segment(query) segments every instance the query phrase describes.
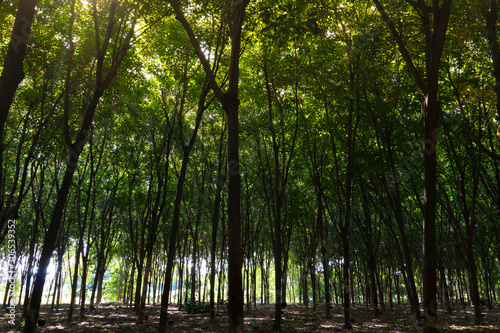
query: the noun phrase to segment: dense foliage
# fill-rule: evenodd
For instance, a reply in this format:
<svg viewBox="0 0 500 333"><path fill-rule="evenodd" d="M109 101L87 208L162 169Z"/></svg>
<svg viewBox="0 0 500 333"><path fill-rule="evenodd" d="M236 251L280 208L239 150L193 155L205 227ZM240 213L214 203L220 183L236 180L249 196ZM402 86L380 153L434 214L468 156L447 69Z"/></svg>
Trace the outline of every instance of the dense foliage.
<svg viewBox="0 0 500 333"><path fill-rule="evenodd" d="M311 303L314 308L332 303L342 303L346 292L351 301L370 303L377 316L381 308L408 300L418 319L423 280L422 254L424 205L424 157L436 152L436 268L438 301L451 311L453 306L471 301L478 311L497 302L500 285L500 56L498 48L498 4L484 0L453 2L437 79L440 115L431 141L424 134L421 112L425 94L417 78L430 83L428 37L424 18L432 17L433 5L420 1L250 1L245 13L239 68L239 166L226 160L226 126L224 109L188 35L168 2L116 0L94 1L39 0L24 61L24 78L18 87L2 132L0 187L1 210L0 259L9 262L9 221L15 220L16 302L27 310L43 246L54 237L43 300L80 305L82 318L85 306L98 306L103 300L134 304L140 319L141 302L161 303L170 242L175 250L169 302L190 311L222 309L227 296L227 177L238 167L241 178L241 240L245 307L272 302L284 302ZM228 87L234 3L230 1L189 1L179 4L222 91ZM0 1L0 60L6 56L18 1ZM9 302L10 279L3 279L4 303ZM412 68L390 26L391 22L412 61ZM171 239L173 220L179 219L178 233ZM60 207L59 225L54 222Z"/></svg>

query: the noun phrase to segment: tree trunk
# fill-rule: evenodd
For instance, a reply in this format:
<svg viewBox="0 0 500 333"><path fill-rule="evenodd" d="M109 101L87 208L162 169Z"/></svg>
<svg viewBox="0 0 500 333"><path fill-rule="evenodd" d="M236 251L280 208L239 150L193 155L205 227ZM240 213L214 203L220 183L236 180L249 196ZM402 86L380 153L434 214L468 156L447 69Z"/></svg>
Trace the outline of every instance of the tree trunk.
<svg viewBox="0 0 500 333"><path fill-rule="evenodd" d="M63 181L58 192L56 204L53 213L50 225L45 237L45 241L39 261L39 265L32 293L24 328L22 333L35 333L44 285L48 267L55 247L59 228L63 213L63 210L67 199L77 161L80 154L79 152L70 155L70 161L67 166ZM100 95L94 95L93 106L96 108Z"/></svg>
<svg viewBox="0 0 500 333"><path fill-rule="evenodd" d="M239 163L239 128L238 119L239 99L238 94L239 72L239 61L241 50L241 36L244 19L245 10L249 0L231 2L232 13L230 13L231 53L229 65L228 84L227 94L222 93L221 89L214 76L209 62L206 58L200 45L182 12L177 0L170 0L176 14L177 19L181 22L187 33L198 57L203 65L210 86L216 97L222 105L226 114L227 148L228 198L227 204L228 216L228 278L229 300L229 331L234 332L243 332L243 308L244 302L242 284L242 269L243 256L241 246L240 180ZM162 307L162 314L167 311ZM160 327L162 327L162 321L160 317ZM164 329L160 329L160 333L164 332Z"/></svg>
<svg viewBox="0 0 500 333"><path fill-rule="evenodd" d="M80 318L81 320L86 317L85 316L85 308L86 290L88 266L88 253L87 251L87 255L83 255L82 258L82 275L81 279L80 298ZM87 250L89 250L89 246L87 246Z"/></svg>
<svg viewBox="0 0 500 333"><path fill-rule="evenodd" d="M136 265L134 260L130 276L130 281L128 289L127 301L129 305L129 309L132 305L132 301L133 287L136 270Z"/></svg>
<svg viewBox="0 0 500 333"><path fill-rule="evenodd" d="M241 246L241 228L240 195L239 147L238 110L239 102L237 90L231 94L228 93L224 108L226 112L227 144L228 188L228 199L227 203L228 217L228 285L229 307L229 322L230 332L243 332L243 308L244 302L242 284L242 268L243 256ZM238 52L231 57L239 57L239 47Z"/></svg>
<svg viewBox="0 0 500 333"><path fill-rule="evenodd" d="M252 291L253 289L252 299L254 308L257 308L257 276L256 278L257 272L257 262L255 256L253 256L253 260L252 264L253 264L251 276L252 276Z"/></svg>
<svg viewBox="0 0 500 333"><path fill-rule="evenodd" d="M380 317L381 313L378 306L377 292L376 277L376 260L374 256L370 255L369 254L368 267L370 278L371 303L372 305L374 310L374 314L376 318Z"/></svg>
<svg viewBox="0 0 500 333"><path fill-rule="evenodd" d="M123 278L123 265L124 263L120 261L119 276L118 280L117 295L116 302L120 302L122 298L122 294Z"/></svg>
<svg viewBox="0 0 500 333"><path fill-rule="evenodd" d="M323 227L323 206L321 196L317 200L318 209L317 216L317 222L320 233L322 264L323 267L325 296L325 313L327 319L331 319L331 314L330 307L331 303L330 286L329 267L328 258L326 252L326 246L328 243L328 226Z"/></svg>
<svg viewBox="0 0 500 333"><path fill-rule="evenodd" d="M423 258L423 266L424 314L424 332L428 333L437 332L437 276L436 272L437 264L436 226L437 178L436 141L435 137L437 126L437 120L439 113L439 105L437 99L437 89L432 96L428 95L425 102L422 105L422 112L424 116L426 150L424 153L424 166L425 170L424 185L424 203Z"/></svg>
<svg viewBox="0 0 500 333"><path fill-rule="evenodd" d="M386 281L386 288L388 299L390 309L393 309L394 307L393 301L392 286L392 273L391 268L389 268L388 277Z"/></svg>
<svg viewBox="0 0 500 333"><path fill-rule="evenodd" d="M31 236L29 252L28 263L28 267L26 281L26 288L23 306L23 313L22 317L26 319L27 317L27 313L29 302L29 297L31 289L31 279L33 275L33 271L35 254L35 247L38 237L38 225L40 218L40 214L43 214L39 208L41 197L41 193L39 193L39 198L34 206L36 210L35 215L35 219L33 227L33 233ZM44 172L42 169L42 173L40 183L43 184L44 176ZM39 186L41 190L44 186Z"/></svg>
<svg viewBox="0 0 500 333"><path fill-rule="evenodd" d="M421 321L421 317L419 301L414 276L413 261L412 254L410 250L404 225L404 221L403 206L401 198L400 185L399 181L395 181L391 184L384 182L384 188L389 199L390 205L394 213L396 222L401 239L401 244L403 249L404 263L401 270L405 270L405 283L407 286L407 291L409 302L410 302L411 312L415 314L417 323L419 325ZM392 177L397 177L394 155L392 144L391 135L386 124L386 116L383 112L382 117L383 126L386 130L386 134L381 136L386 137L385 151L387 158L388 167L391 171ZM390 189L390 185L394 186Z"/></svg>
<svg viewBox="0 0 500 333"><path fill-rule="evenodd" d="M318 299L317 301L316 283L316 279L315 264L314 260L311 260L309 268L310 273L311 277L311 284L313 295L313 310L316 311L317 307Z"/></svg>
<svg viewBox="0 0 500 333"><path fill-rule="evenodd" d="M36 330L44 284L48 268L55 246L60 225L63 215L63 211L66 204L74 173L81 153L85 144L93 119L97 106L102 95L117 74L116 71L109 73L103 81L102 66L104 62L107 48L115 22L114 13L118 4L117 0L113 0L110 7L109 22L105 42L97 54L97 69L96 73L97 81L96 86L89 104L85 111L81 126L77 136L75 142L71 143L67 129L68 125L66 121L65 128L65 134L69 152L69 158L63 180L57 194L57 197L50 224L47 231L39 262L39 266L36 277L23 333L34 333ZM113 65L118 67L125 57L127 48L123 51L118 53L112 61ZM133 34L134 28L132 27L124 40L123 45L128 46ZM66 108L65 113L65 121L68 120Z"/></svg>
<svg viewBox="0 0 500 333"><path fill-rule="evenodd" d="M168 308L172 278L172 272L176 250L177 239L177 235L179 231L180 219L180 212L182 199L183 195L184 183L192 145L187 145L184 149L180 173L178 179L172 222L170 232L168 253L167 258L164 287L161 299L161 305L160 320L158 332L162 333L166 332L168 323Z"/></svg>
<svg viewBox="0 0 500 333"><path fill-rule="evenodd" d="M169 244L167 259L167 265L165 275L164 289L162 294L161 303L161 308L159 328L158 332L162 333L166 332L168 321L167 317L168 313L169 295L171 286L173 262L174 262L177 237L180 221L180 212L183 189L184 182L188 164L189 154L185 151L183 155L182 164L177 186L176 198L175 199L172 223L170 231Z"/></svg>
<svg viewBox="0 0 500 333"><path fill-rule="evenodd" d="M102 93L101 91L96 91L90 104L87 110L86 118L87 122L83 125L74 147L82 147L79 149L72 149L61 186L57 195L57 199L50 224L46 234L44 244L39 262L39 266L36 277L26 320L23 333L35 333L44 285L47 271L56 243L59 228L63 215L63 211L65 206L72 181L73 175L82 149L96 108Z"/></svg>
<svg viewBox="0 0 500 333"><path fill-rule="evenodd" d="M191 278L191 313L197 313L196 302L196 269L198 266L197 262L198 260L198 236L199 224L200 214L196 218L195 227L195 231L191 234L193 241L192 255ZM198 294L198 302L200 299L201 294ZM201 285L201 280L200 283Z"/></svg>
<svg viewBox="0 0 500 333"><path fill-rule="evenodd" d="M216 263L217 241L217 236L218 230L220 209L221 203L221 195L222 189L224 185L224 181L222 173L223 159L223 133L221 133L219 144L218 160L218 164L216 184L216 191L215 196L214 209L212 217L212 231L211 248L210 271L210 318L211 322L215 322L215 285Z"/></svg>
<svg viewBox="0 0 500 333"><path fill-rule="evenodd" d="M102 269L103 261L100 255L100 253L98 256L96 269L93 282L92 291L90 301L90 308L91 310L95 309L95 302L96 294L98 287L99 280L101 275L100 273Z"/></svg>
<svg viewBox="0 0 500 333"><path fill-rule="evenodd" d="M178 266L178 282L177 286L178 286L177 290L178 306L178 311L182 310L183 301L182 300L182 294L184 282L184 270L186 254L186 249L188 246L189 239L190 238L186 237L183 243L183 250L182 254L180 258L180 262Z"/></svg>
<svg viewBox="0 0 500 333"><path fill-rule="evenodd" d="M281 205L277 204L276 209L274 225L274 242L275 268L275 314L273 327L273 331L277 332L281 332L281 315L282 307L281 309L282 297L281 291L282 289L282 255L281 224ZM275 177L277 181L280 177ZM276 170L278 170L278 166L276 166ZM279 185L276 185L277 188Z"/></svg>
<svg viewBox="0 0 500 333"><path fill-rule="evenodd" d="M160 162L163 157L161 153L154 152L156 165L156 179L157 185L155 198L152 211L151 223L147 225L148 232L148 236L146 244L146 262L142 290L142 295L138 311L138 324L143 323L145 313L147 286L151 279L150 274L152 269L153 255L153 250L157 239L158 227L162 213L166 204L167 195L168 173L169 168L170 154L173 139L175 124L175 112L170 121L169 115L165 110L165 118L166 128L160 151L164 150L166 155L163 167ZM153 143L156 136L152 135ZM156 289L153 290L155 295ZM153 146L157 146L154 142ZM153 179L153 172L151 177Z"/></svg>
<svg viewBox="0 0 500 333"><path fill-rule="evenodd" d="M424 141L425 145L424 154L424 196L423 219L423 264L422 275L423 279L424 327L425 333L437 332L437 302L436 245L437 162L436 147L437 124L440 113L440 106L438 100L439 78L439 72L441 61L450 14L452 0L443 0L441 7L438 1L434 1L431 9L432 21L428 12L423 11L420 16L425 45L426 65L425 69L427 77L425 82L415 65L401 36L383 7L379 0L374 0L375 5L388 26L398 46L400 52L407 66L423 94L424 98L421 109L424 125ZM415 10L420 11L415 3Z"/></svg>
<svg viewBox="0 0 500 333"><path fill-rule="evenodd" d="M469 270L470 282L470 289L472 301L474 308L474 325L480 325L482 321L482 316L481 311L482 313L481 302L479 292L479 285L477 275L477 270L476 261L474 255L472 244L468 244L464 250L466 255Z"/></svg>
<svg viewBox="0 0 500 333"><path fill-rule="evenodd" d="M68 311L67 322L69 325L72 321L73 314L74 312L78 280L79 274L78 272L79 268L80 254L83 249L83 235L80 231L80 235L77 248L75 255L75 261L74 266L73 279L71 284L72 288L70 302L69 310ZM83 284L80 288L84 288Z"/></svg>
<svg viewBox="0 0 500 333"><path fill-rule="evenodd" d="M127 265L126 264L124 273L123 290L121 302L125 305L127 304L128 284L129 272L128 268L130 267ZM133 270L132 268L131 271ZM127 259L126 257L125 259Z"/></svg>
<svg viewBox="0 0 500 333"><path fill-rule="evenodd" d="M375 269L377 283L379 292L378 294L379 298L379 302L381 306L382 310L385 310L384 294L383 289L383 281L381 276L381 272Z"/></svg>
<svg viewBox="0 0 500 333"><path fill-rule="evenodd" d="M308 306L308 296L307 279L304 278L305 274L304 273L304 268L300 265L299 272L299 303L305 306Z"/></svg>
<svg viewBox="0 0 500 333"><path fill-rule="evenodd" d="M182 120L183 121L182 108L178 117L177 117L180 141L183 152L182 163L177 185L170 235L164 288L161 300L161 308L159 328L159 333L163 333L166 331L168 322L168 306L170 299L170 293L172 274L177 242L177 235L179 231L180 219L180 212L184 186L185 178L189 161L189 157L193 147L201 121L202 115L206 108L205 99L208 93L208 88L204 86L200 95L194 130L187 145L184 141L183 128ZM187 84L186 80L183 84Z"/></svg>
<svg viewBox="0 0 500 333"><path fill-rule="evenodd" d="M350 224L351 220L351 201L352 183L354 168L355 140L356 130L357 126L354 125L354 102L351 97L349 104L349 112L347 125L348 135L347 140L348 154L345 189L345 208L343 225L341 227L341 237L343 253L343 290L344 322L343 329L352 329L350 315L350 297L351 295L349 279L350 259L350 238L351 228ZM355 75L354 66L351 62L350 77L350 91L354 92L354 85ZM356 125L359 120L359 116L356 116Z"/></svg>
<svg viewBox="0 0 500 333"><path fill-rule="evenodd" d="M443 264L439 264L440 276L441 284L443 288L444 300L446 311L449 314L453 313L452 312L452 308L450 303L449 290L448 284L446 280L445 271L445 265Z"/></svg>

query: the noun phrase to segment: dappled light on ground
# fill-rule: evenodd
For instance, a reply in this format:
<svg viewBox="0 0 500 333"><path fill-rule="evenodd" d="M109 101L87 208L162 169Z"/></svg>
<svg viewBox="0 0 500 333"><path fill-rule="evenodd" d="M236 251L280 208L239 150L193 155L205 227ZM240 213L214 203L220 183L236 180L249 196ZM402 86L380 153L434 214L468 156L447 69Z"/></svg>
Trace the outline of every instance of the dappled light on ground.
<svg viewBox="0 0 500 333"><path fill-rule="evenodd" d="M352 330L343 329L343 311L341 306L335 306L331 311L331 319L325 319L324 309L321 305L316 309L300 305L290 304L283 311L283 332L385 332L394 333L421 332L421 327L416 327L414 317L410 315L408 306L397 306L392 309L384 309L380 318L374 318L372 310L364 305L355 305L352 309ZM49 307L42 307L41 317L47 321L46 327L39 327L38 332L64 332L68 333L87 332L95 333L106 332L127 332L150 333L156 332L159 320L159 306L148 306L146 310L147 318L143 324L137 324L137 319L132 308L116 306L102 306L94 310L89 310L84 320L70 325L66 324L67 305L56 311L49 311ZM472 332L487 333L500 332L500 311L498 307L490 310L485 310L484 325L472 325L471 309L455 309L451 315L440 310L439 314L440 332ZM169 307L170 332L227 332L227 313L223 312L218 313L215 322L211 324L208 313L194 314L189 314L183 311L179 311L177 307ZM269 305L260 305L245 312L245 332L272 332L274 313L274 304ZM6 322L3 318L0 324L0 332L9 332L12 328L7 327Z"/></svg>

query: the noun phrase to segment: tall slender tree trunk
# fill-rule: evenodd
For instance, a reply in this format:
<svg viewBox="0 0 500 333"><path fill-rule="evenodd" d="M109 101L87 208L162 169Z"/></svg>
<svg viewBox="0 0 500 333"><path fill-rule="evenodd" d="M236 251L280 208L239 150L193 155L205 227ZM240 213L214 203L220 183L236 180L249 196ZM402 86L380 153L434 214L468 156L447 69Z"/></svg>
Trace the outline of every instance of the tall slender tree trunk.
<svg viewBox="0 0 500 333"><path fill-rule="evenodd" d="M205 104L205 98L208 92L208 91L205 87L200 96L195 127L188 144L186 145L184 141L182 125L182 114L177 117L179 124L179 131L181 144L183 152L182 163L177 185L170 235L165 276L165 281L163 293L161 299L161 308L159 328L159 333L163 333L166 331L168 322L168 306L170 298L170 291L172 279L172 272L176 250L177 240L177 236L179 231L181 202L182 201L185 178L189 161L189 157L193 147L201 121L202 115L206 107Z"/></svg>
<svg viewBox="0 0 500 333"><path fill-rule="evenodd" d="M477 274L477 267L472 245L468 244L464 250L466 255L469 270L470 282L470 290L471 294L472 302L474 306L474 324L479 326L482 322L482 313L481 315L482 310L480 297L479 292L479 284Z"/></svg>
<svg viewBox="0 0 500 333"><path fill-rule="evenodd" d="M131 306L133 289L133 283L135 275L136 267L135 259L132 264L132 267L130 275L130 281L128 287L128 291L126 295L125 294L126 299L126 303L128 303L130 309Z"/></svg>
<svg viewBox="0 0 500 333"><path fill-rule="evenodd" d="M85 316L85 310L86 292L87 288L86 288L88 272L88 262L90 250L90 243L87 243L86 249L86 253L82 253L82 275L81 279L80 298L80 320L81 320L86 317ZM90 229L89 231L89 238L90 236Z"/></svg>
<svg viewBox="0 0 500 333"><path fill-rule="evenodd" d="M236 90L227 95L227 100L225 108L226 114L227 142L228 188L227 211L228 209L228 281L229 311L229 320L230 332L243 332L243 309L244 303L242 283L242 273L243 255L241 245L241 223L240 200L240 190L241 184L239 166L239 134L238 113L239 101L236 87ZM232 56L239 57L239 49L238 53Z"/></svg>
<svg viewBox="0 0 500 333"><path fill-rule="evenodd" d="M193 240L193 244L191 274L191 289L190 294L191 292L191 313L197 313L196 304L196 269L198 266L198 234L199 226L200 214L196 217L195 228L194 233L191 234ZM198 302L200 299L202 295L198 294ZM201 280L200 283L201 285Z"/></svg>
<svg viewBox="0 0 500 333"><path fill-rule="evenodd" d="M281 205L277 202L276 209L274 225L274 243L275 265L275 293L276 297L275 302L275 315L273 327L273 331L280 332L281 330L281 323L282 319L281 314L282 309L281 305L282 301L282 296L281 292L282 286L282 259L281 218ZM278 173L276 177L276 181L279 181L279 166L275 166ZM279 188L279 185L275 184L276 188Z"/></svg>
<svg viewBox="0 0 500 333"><path fill-rule="evenodd" d="M39 265L34 285L23 333L34 333L36 330L44 284L48 268L56 243L57 237L75 170L81 153L85 144L93 119L96 110L101 97L116 75L116 71L110 73L103 78L102 66L104 62L108 45L114 25L116 22L114 16L115 10L118 5L118 0L113 0L110 7L109 21L106 34L106 38L101 50L98 50L97 55L96 86L89 104L85 111L81 126L74 143L71 143L68 132L68 111L65 107L65 135L69 153L69 158L63 180L59 189L50 224L47 231L39 262ZM124 51L118 52L113 60L113 65L118 67L124 58L133 34L134 28L132 27L123 41Z"/></svg>
<svg viewBox="0 0 500 333"><path fill-rule="evenodd" d="M310 261L309 270L311 277L311 284L313 296L313 310L316 311L317 307L318 300L317 299L316 277L316 275L315 268L316 270L315 260L313 259Z"/></svg>
<svg viewBox="0 0 500 333"><path fill-rule="evenodd" d="M57 199L50 224L46 234L44 244L40 258L38 270L36 277L26 320L23 333L35 333L36 327L39 314L39 310L47 271L56 243L59 227L62 219L64 207L66 203L75 169L82 149L72 149L69 161L67 165L62 184L58 192ZM83 148L84 143L90 126L91 120L103 91L96 91L88 109L88 116L91 117L88 121L88 126L84 125L81 130L75 146Z"/></svg>
<svg viewBox="0 0 500 333"><path fill-rule="evenodd" d="M368 268L370 276L370 282L371 302L374 310L374 314L376 318L380 317L380 311L378 305L377 293L376 276L376 261L375 257L370 254L369 255L368 264Z"/></svg>
<svg viewBox="0 0 500 333"><path fill-rule="evenodd" d="M151 248L147 250L145 270L144 271L144 277L142 283L142 294L140 299L140 303L138 309L138 322L140 325L143 321L145 313L145 309L147 292L148 283L150 279L151 270L152 262L152 248ZM149 232L153 232L155 233L157 232L152 230Z"/></svg>
<svg viewBox="0 0 500 333"><path fill-rule="evenodd" d="M435 141L435 137L437 126L437 117L439 113L439 105L437 99L437 89L434 96L428 96L422 106L422 113L424 114L425 134L425 140L428 146L424 158L424 167L425 171L424 184L424 220L423 243L423 269L422 273L423 277L424 299L424 333L437 332L437 276L436 272L437 266L436 222L437 184L437 166Z"/></svg>
<svg viewBox="0 0 500 333"><path fill-rule="evenodd" d="M404 267L407 285L407 292L410 304L411 312L415 314L417 323L419 326L421 323L421 315L419 301L415 282L413 264L413 259L410 250L404 225L403 205L401 199L400 186L399 182L394 182L393 188L389 189L389 184L385 183L385 189L390 202L390 205L395 215L395 218L399 233L401 237L401 242L403 250L404 262ZM391 137L390 138L389 128L386 124L386 119L385 114L382 115L383 127L387 130L384 136L386 139L385 150L387 158L392 175L396 176L396 168L394 160L394 156Z"/></svg>
<svg viewBox="0 0 500 333"><path fill-rule="evenodd" d="M88 261L91 246L92 246L91 238L96 206L95 176L99 168L103 150L101 149L96 167L94 169L94 157L92 143L89 148L90 170L90 179L86 190L87 195L85 203L83 221L78 223L79 231L80 235L78 245L75 263L75 268L70 305L67 322L71 323L76 300L76 294L78 275L78 268L80 256L82 260L82 268L80 290L80 320L84 319L85 313L86 285ZM80 212L80 199L81 191L78 192L77 202L78 212ZM84 242L84 238L87 231L87 241L85 246ZM83 180L83 176L80 180L79 189ZM89 216L89 210L90 212L90 219Z"/></svg>
<svg viewBox="0 0 500 333"><path fill-rule="evenodd" d="M185 150L183 156L182 163L177 185L177 190L174 204L174 208L169 240L169 246L167 254L167 263L165 276L164 288L161 299L161 305L160 320L158 332L162 333L166 332L168 323L168 308L172 278L172 271L174 262L177 239L177 235L179 231L180 219L180 211L183 192L183 187L189 159L189 152Z"/></svg>
<svg viewBox="0 0 500 333"><path fill-rule="evenodd" d="M166 124L164 137L161 143L162 149L158 152L154 152L157 165L156 169L156 177L158 185L156 192L152 213L151 222L148 226L148 236L146 246L146 264L144 273L144 277L142 289L142 295L138 312L138 323L140 324L144 321L146 301L147 286L151 279L150 277L153 263L153 251L157 238L157 231L161 216L166 204L167 194L168 175L171 147L173 143L173 138L175 126L175 112L170 120L169 114L165 111L165 122ZM166 154L163 167L161 163L163 156L163 150ZM155 303L156 287L153 290L153 303ZM156 136L152 135L153 141Z"/></svg>
<svg viewBox="0 0 500 333"><path fill-rule="evenodd" d="M328 259L326 251L326 244L328 244L328 226L323 226L323 213L324 215L323 206L321 195L317 198L317 205L318 209L317 216L317 223L320 231L321 253L325 287L324 285L325 293L325 310L326 318L329 319L331 318L331 314L330 307L331 303L330 280L330 271Z"/></svg>
<svg viewBox="0 0 500 333"><path fill-rule="evenodd" d="M219 219L221 200L221 194L224 183L222 175L223 157L223 134L221 133L219 145L218 164L215 199L214 206L214 210L212 218L212 229L210 269L210 319L212 322L215 321L215 285L216 263L217 239Z"/></svg>
<svg viewBox="0 0 500 333"><path fill-rule="evenodd" d="M26 318L29 304L29 297L31 290L31 280L33 275L33 271L35 255L35 247L38 237L38 224L41 218L40 214L44 214L43 213L40 208L39 210L41 198L41 192L43 187L44 177L44 170L41 171L40 187L40 191L39 196L35 205L35 219L33 227L33 233L31 237L29 250L28 265L26 281L26 288L24 300L23 305L23 318Z"/></svg>
<svg viewBox="0 0 500 333"><path fill-rule="evenodd" d="M354 100L352 97L349 102L349 110L347 126L348 134L347 139L348 155L346 171L345 194L345 204L343 225L341 227L341 237L343 253L343 296L344 318L344 323L343 327L346 329L351 329L352 327L350 315L351 290L349 274L350 268L350 242L351 228L350 224L351 220L351 202L352 184L354 169L355 141L357 126L359 119L358 111L354 116ZM355 72L359 63L359 55L357 58L356 64L350 62L350 76L349 80L350 84L350 91L354 93L354 87L356 76ZM356 106L356 108L359 108L359 100ZM354 117L356 117L356 126L354 123Z"/></svg>
<svg viewBox="0 0 500 333"><path fill-rule="evenodd" d="M68 324L72 322L75 305L77 291L77 287L79 275L79 266L81 253L83 252L84 242L84 238L87 221L86 217L86 213L88 208L89 200L87 200L86 210L83 222L78 221L79 233L79 238L77 247L75 255L75 261L74 265L73 278L71 284L72 289L71 291L70 304L66 321ZM79 191L77 199L77 206L79 210L81 209L80 202L80 197L81 193ZM89 181L88 194L87 198L90 199L90 188L93 181ZM83 288L82 284L79 288ZM81 182L79 185L81 186ZM77 214L79 216L81 215Z"/></svg>
<svg viewBox="0 0 500 333"><path fill-rule="evenodd" d="M424 173L423 242L423 267L422 271L423 285L424 321L424 333L430 333L437 332L437 267L436 220L437 184L437 157L436 153L438 120L441 112L438 99L439 79L439 70L450 16L452 0L443 0L440 6L439 1L434 1L428 11L422 11L420 16L425 46L426 65L425 70L427 76L425 81L415 65L402 37L397 30L395 25L383 7L379 0L373 0L382 17L386 22L398 46L400 52L409 70L412 74L424 97L421 109L424 126ZM419 11L419 4L414 3L415 10Z"/></svg>
<svg viewBox="0 0 500 333"><path fill-rule="evenodd" d="M56 203L49 228L46 235L44 244L40 258L38 270L35 281L30 303L28 310L28 315L25 322L23 333L33 333L36 331L36 327L39 314L39 310L47 271L55 246L59 228L63 213L63 211L69 191L75 168L72 166L77 164L80 153L75 153L70 156L70 162L67 166L63 181L59 190ZM97 106L97 102L100 96L93 100L96 108Z"/></svg>
<svg viewBox="0 0 500 333"><path fill-rule="evenodd" d="M103 262L103 260L99 253L97 262L96 271L94 277L90 302L90 309L92 310L98 305L95 305L95 300L98 287L99 279L100 279Z"/></svg>
<svg viewBox="0 0 500 333"><path fill-rule="evenodd" d="M184 279L184 270L186 254L186 249L188 246L188 239L187 236L183 243L183 251L180 258L180 262L178 266L178 282L177 286L178 300L178 310L180 311L182 308L183 303L182 298L182 294Z"/></svg>
<svg viewBox="0 0 500 333"><path fill-rule="evenodd" d="M404 270L405 282L408 298L410 304L411 312L415 314L418 326L421 324L421 316L418 296L415 283L413 265L413 259L410 250L404 225L405 225L404 218L399 181L395 181L397 174L394 158L394 151L392 145L392 140L390 128L387 124L387 118L385 113L381 113L382 129L385 131L379 135L385 139L383 153L385 154L390 172L390 178L384 182L384 187L386 194L389 199L390 206L395 216L396 222L401 239L401 244L403 249L404 263L401 270ZM368 102L370 110L372 109L370 103ZM397 242L396 235L392 235ZM391 225L391 234L392 232L392 223ZM398 255L400 251L398 247Z"/></svg>
<svg viewBox="0 0 500 333"><path fill-rule="evenodd" d="M228 14L229 20L229 28L231 36L231 54L229 63L228 86L227 92L223 93L213 73L209 62L205 56L202 49L191 28L184 16L177 0L170 0L176 14L177 19L181 22L188 35L197 55L201 62L206 74L210 86L216 97L222 105L226 115L228 195L227 203L228 217L228 273L229 305L229 331L234 332L243 332L243 308L244 302L242 284L242 273L243 255L241 247L241 228L240 191L241 185L239 167L239 131L238 114L240 101L238 93L239 79L239 61L241 53L241 37L245 13L249 0L233 0L230 5L231 10ZM162 308L162 312L167 310Z"/></svg>

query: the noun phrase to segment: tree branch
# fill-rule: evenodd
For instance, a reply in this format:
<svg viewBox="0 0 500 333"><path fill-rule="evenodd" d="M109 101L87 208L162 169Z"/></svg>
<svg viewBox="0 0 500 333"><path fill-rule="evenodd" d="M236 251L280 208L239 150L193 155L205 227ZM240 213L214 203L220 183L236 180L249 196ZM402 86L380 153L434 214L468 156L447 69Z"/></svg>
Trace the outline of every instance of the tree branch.
<svg viewBox="0 0 500 333"><path fill-rule="evenodd" d="M213 73L209 62L205 56L197 39L190 25L187 21L185 17L180 8L179 2L176 0L169 0L172 6L176 15L177 20L181 23L185 30L187 34L204 69L207 76L208 82L218 100L221 102L223 101L223 95L222 91L219 86Z"/></svg>
<svg viewBox="0 0 500 333"><path fill-rule="evenodd" d="M398 45L401 55L413 76L417 84L424 95L428 94L427 93L427 88L420 74L415 66L407 49L400 35L396 29L394 24L385 10L379 0L373 0L378 10L388 26L394 38Z"/></svg>

